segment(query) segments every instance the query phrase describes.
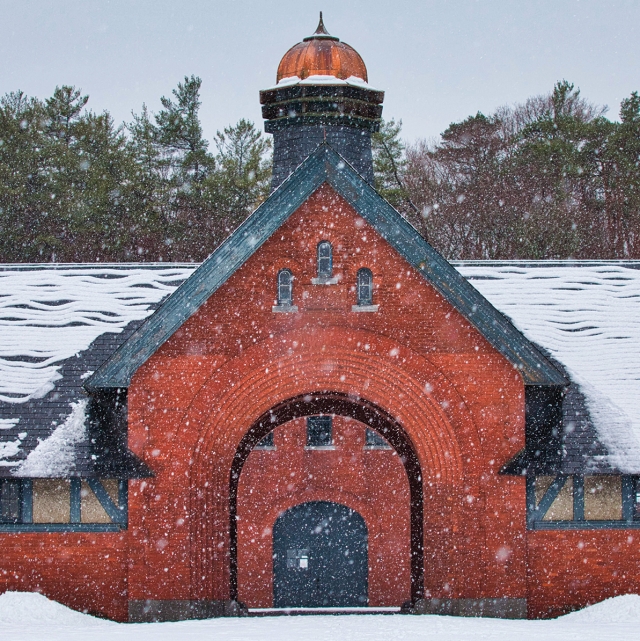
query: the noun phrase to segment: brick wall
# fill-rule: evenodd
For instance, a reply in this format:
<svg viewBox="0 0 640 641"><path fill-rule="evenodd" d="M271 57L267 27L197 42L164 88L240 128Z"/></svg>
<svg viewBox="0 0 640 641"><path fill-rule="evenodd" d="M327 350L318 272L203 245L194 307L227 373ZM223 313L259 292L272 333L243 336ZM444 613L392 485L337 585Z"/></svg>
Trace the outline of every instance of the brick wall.
<svg viewBox="0 0 640 641"><path fill-rule="evenodd" d="M636 530L574 530L528 532L529 617L534 618L555 617L596 602L622 594L640 593L640 532Z"/></svg>
<svg viewBox="0 0 640 641"><path fill-rule="evenodd" d="M328 186L321 187L137 373L130 389L130 445L158 474L132 497L132 534L140 543L140 570L131 574L131 598L229 598L228 473L239 441L256 419L278 402L318 389L361 395L398 419L415 445L424 475L426 584L432 596L525 596L524 487L522 480L498 476L498 469L524 445L523 384L515 370L434 290ZM300 310L297 314L273 314L277 271L286 267L294 273L294 302ZM354 313L356 272L366 266L374 272L376 313ZM316 266L316 244L328 239L334 246L334 273L340 284L330 286L312 285ZM161 567L169 558L178 575L191 580L163 575Z"/></svg>
<svg viewBox="0 0 640 641"><path fill-rule="evenodd" d="M250 607L271 607L273 603L272 562L272 530L277 517L289 508L306 501L327 500L341 503L360 513L367 525L369 553L369 604L379 606L400 605L410 598L409 486L404 467L394 450L365 449L365 425L343 417L335 417L333 423L334 450L306 450L306 425L304 419L297 419L276 429L274 436L275 450L254 450L246 462L241 475L238 496L239 599Z"/></svg>
<svg viewBox="0 0 640 641"><path fill-rule="evenodd" d="M0 594L6 590L39 592L72 608L92 614L125 622L128 616L127 571L127 533L76 534L72 533L22 533L18 534L0 534Z"/></svg>

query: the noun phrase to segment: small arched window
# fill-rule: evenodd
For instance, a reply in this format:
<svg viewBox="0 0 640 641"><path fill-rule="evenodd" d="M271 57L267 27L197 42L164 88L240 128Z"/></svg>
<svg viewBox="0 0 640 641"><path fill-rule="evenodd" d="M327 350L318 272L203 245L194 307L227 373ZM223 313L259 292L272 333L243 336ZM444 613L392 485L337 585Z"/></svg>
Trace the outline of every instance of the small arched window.
<svg viewBox="0 0 640 641"><path fill-rule="evenodd" d="M293 297L292 296L292 285L293 277L291 271L288 269L283 269L278 272L277 289L277 296L278 306L285 307L292 306Z"/></svg>
<svg viewBox="0 0 640 641"><path fill-rule="evenodd" d="M357 273L357 304L360 306L371 306L373 303L373 276L371 270L367 268L360 268Z"/></svg>
<svg viewBox="0 0 640 641"><path fill-rule="evenodd" d="M326 241L321 241L317 247L317 276L321 279L328 279L332 278L332 247L330 242Z"/></svg>

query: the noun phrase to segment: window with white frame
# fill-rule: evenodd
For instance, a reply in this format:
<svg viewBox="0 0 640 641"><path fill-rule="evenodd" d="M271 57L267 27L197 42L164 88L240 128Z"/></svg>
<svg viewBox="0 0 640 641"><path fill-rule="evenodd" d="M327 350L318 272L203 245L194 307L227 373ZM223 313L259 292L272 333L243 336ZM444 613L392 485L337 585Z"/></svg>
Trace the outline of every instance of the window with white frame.
<svg viewBox="0 0 640 641"><path fill-rule="evenodd" d="M284 307L288 307L292 306L293 300L293 277L292 272L288 269L283 269L278 272L277 289L277 300L278 306Z"/></svg>

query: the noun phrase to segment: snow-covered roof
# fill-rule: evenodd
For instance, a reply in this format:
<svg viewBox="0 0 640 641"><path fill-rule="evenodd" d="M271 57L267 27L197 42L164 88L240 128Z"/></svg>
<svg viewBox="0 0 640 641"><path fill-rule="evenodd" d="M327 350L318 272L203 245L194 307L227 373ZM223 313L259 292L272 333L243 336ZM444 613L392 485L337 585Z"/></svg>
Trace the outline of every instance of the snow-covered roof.
<svg viewBox="0 0 640 641"><path fill-rule="evenodd" d="M595 261L565 262L540 261L525 263L516 261L499 263L487 261L455 263L458 269L493 305L510 318L529 339L541 346L563 365L573 382L584 396L592 425L608 453L599 461L621 471L632 473L640 472L640 262L625 261L604 263Z"/></svg>
<svg viewBox="0 0 640 641"><path fill-rule="evenodd" d="M72 452L82 445L86 435L82 383L117 347L193 270L194 266L178 265L88 265L30 266L0 266L0 439L0 471L36 476L61 475L73 471L74 463Z"/></svg>
<svg viewBox="0 0 640 641"><path fill-rule="evenodd" d="M79 266L6 268L0 272L0 330L2 337L0 344L0 400L10 403L22 403L32 398L42 397L52 390L62 361L86 349L97 337L106 332L120 333L131 321L145 319L152 306L160 302L193 271L193 267L155 267L111 266L99 267L83 265Z"/></svg>
<svg viewBox="0 0 640 641"><path fill-rule="evenodd" d="M70 447L83 448L83 383L168 295L195 270L193 265L158 265L0 266L0 474L39 475L66 473L74 466L69 457ZM457 262L454 266L501 312L510 318L528 338L542 347L567 370L589 413L582 425L566 422L566 449L574 464L600 471L640 472L640 306L640 262Z"/></svg>
<svg viewBox="0 0 640 641"><path fill-rule="evenodd" d="M355 76L351 76L345 80L332 75L313 75L301 80L298 76L291 76L281 79L276 85L264 91L268 91L298 85L304 86L313 85L324 85L347 86L352 86L377 91L364 80Z"/></svg>

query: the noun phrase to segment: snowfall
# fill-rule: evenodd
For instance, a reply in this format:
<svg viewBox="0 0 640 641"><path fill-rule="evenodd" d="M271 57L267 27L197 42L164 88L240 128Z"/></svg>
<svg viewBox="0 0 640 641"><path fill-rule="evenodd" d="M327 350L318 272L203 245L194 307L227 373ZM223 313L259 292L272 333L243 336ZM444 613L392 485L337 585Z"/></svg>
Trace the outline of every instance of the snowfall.
<svg viewBox="0 0 640 641"><path fill-rule="evenodd" d="M640 349L640 263L632 261L593 262L455 262L456 268L500 311L509 317L524 334L561 362L587 398L590 414L602 442L608 447L610 464L628 473L640 473ZM185 265L166 265L153 268L129 265L99 266L78 265L53 268L9 268L0 271L0 402L18 404L48 395L55 387L63 361L88 348L104 332L120 332L129 322L146 318L195 268ZM76 419L82 408L76 405L69 408L70 416L51 436L52 442L43 441L20 469L15 459L27 432L18 432L13 439L0 444L0 466L14 466L16 476L36 468L39 460L62 439L72 445L76 423L82 427L83 421ZM0 418L0 431L21 427L16 419Z"/></svg>
<svg viewBox="0 0 640 641"><path fill-rule="evenodd" d="M7 641L47 640L52 641L125 641L173 641L177 640L202 641L296 641L305 638L322 641L362 640L366 641L413 640L463 641L467 640L550 641L572 641L640 639L640 595L619 596L553 620L537 621L464 618L430 615L405 615L397 614L278 616L238 618L225 618L170 623L122 624L95 618L69 609L39 594L31 593L7 592L0 596L0 640Z"/></svg>

